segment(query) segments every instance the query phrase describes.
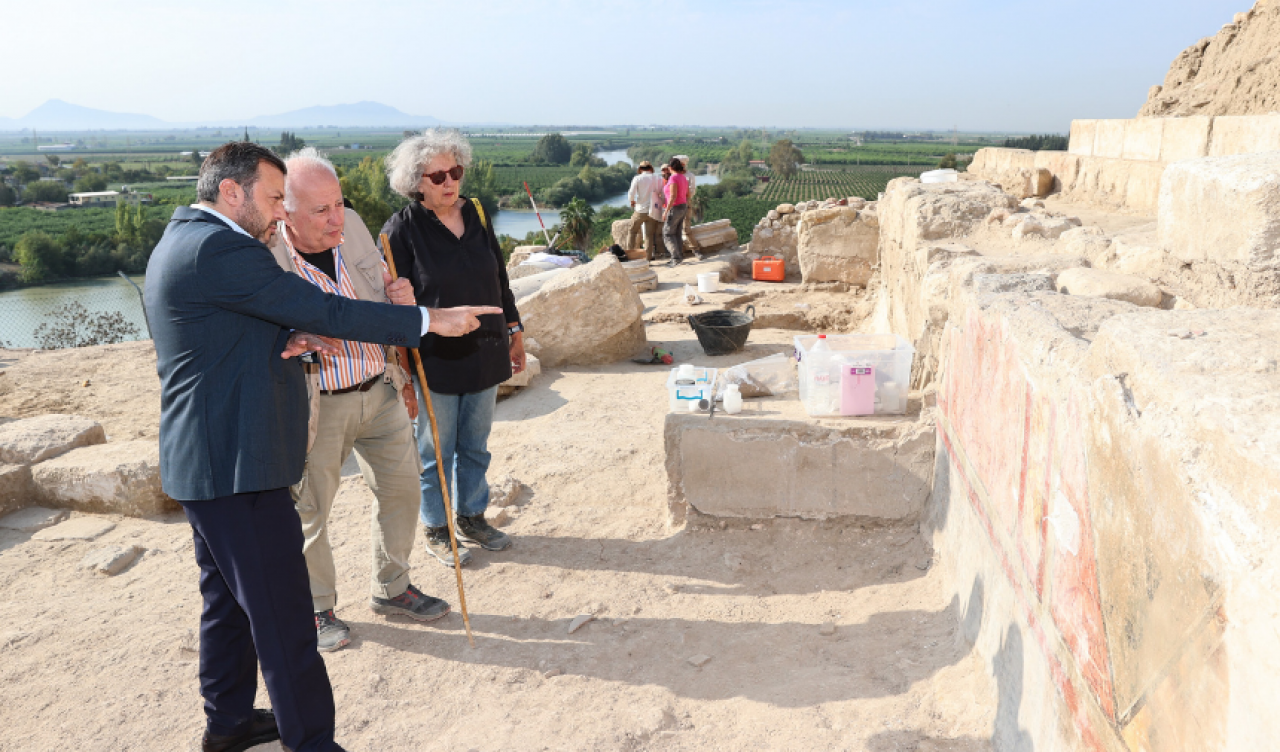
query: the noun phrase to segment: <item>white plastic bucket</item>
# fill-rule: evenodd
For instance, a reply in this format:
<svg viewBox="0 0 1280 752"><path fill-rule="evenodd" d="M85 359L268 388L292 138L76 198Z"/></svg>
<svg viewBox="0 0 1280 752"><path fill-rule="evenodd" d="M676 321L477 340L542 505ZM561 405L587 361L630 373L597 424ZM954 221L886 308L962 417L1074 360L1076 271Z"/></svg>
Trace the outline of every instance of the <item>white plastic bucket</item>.
<svg viewBox="0 0 1280 752"><path fill-rule="evenodd" d="M704 293L715 293L718 288L719 272L713 272L711 273L701 273L697 275L698 291Z"/></svg>

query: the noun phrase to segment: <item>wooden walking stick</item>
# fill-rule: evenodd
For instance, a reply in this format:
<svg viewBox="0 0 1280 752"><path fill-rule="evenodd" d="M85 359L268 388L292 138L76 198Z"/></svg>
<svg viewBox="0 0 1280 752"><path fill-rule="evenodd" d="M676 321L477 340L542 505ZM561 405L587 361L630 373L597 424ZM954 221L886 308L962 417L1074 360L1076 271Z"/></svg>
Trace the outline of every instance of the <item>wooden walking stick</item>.
<svg viewBox="0 0 1280 752"><path fill-rule="evenodd" d="M466 603L451 500L441 451L438 427L428 383L426 379L420 352L416 347L412 351L418 377L421 385L432 434L440 486L454 562L460 606L470 647L475 648L475 643L470 624ZM390 249L388 235L380 234L380 241L389 272L394 281L398 276L393 256Z"/></svg>

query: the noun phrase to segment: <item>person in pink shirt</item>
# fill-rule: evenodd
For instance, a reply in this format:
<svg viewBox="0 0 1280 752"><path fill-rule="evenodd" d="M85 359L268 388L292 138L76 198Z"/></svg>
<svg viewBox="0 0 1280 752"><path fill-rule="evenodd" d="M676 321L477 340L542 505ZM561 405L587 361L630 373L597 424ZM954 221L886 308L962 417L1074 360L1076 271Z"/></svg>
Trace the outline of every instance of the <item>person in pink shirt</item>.
<svg viewBox="0 0 1280 752"><path fill-rule="evenodd" d="M665 243L672 259L667 266L674 267L684 261L682 232L684 218L688 208L687 203L689 186L684 163L678 159L672 159L669 164L672 175L665 185L666 208L664 215L664 235Z"/></svg>

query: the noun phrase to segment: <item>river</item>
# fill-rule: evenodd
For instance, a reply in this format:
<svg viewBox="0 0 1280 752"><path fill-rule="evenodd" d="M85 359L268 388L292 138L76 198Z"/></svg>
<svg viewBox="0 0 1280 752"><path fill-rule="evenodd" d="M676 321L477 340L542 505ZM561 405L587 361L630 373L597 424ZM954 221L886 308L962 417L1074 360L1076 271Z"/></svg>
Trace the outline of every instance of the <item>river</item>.
<svg viewBox="0 0 1280 752"><path fill-rule="evenodd" d="M495 220L495 232L500 235L504 234L519 239L524 239L529 232L540 231L540 227L537 215L531 210L501 210ZM629 165L634 164L624 150L598 152L596 156L605 160L608 165L624 162ZM626 206L630 204L624 192L591 204L597 210L607 206ZM542 220L547 228L559 222L559 211L554 209L541 209ZM716 184L720 178L715 175L698 175L695 180L702 185Z"/></svg>
<svg viewBox="0 0 1280 752"><path fill-rule="evenodd" d="M13 347L36 347L37 343L34 332L41 324L50 322L55 309L67 303L78 302L91 314L118 312L130 323L137 327L139 334L136 338L148 338L143 307L136 290L127 282L118 276L73 281L0 293L0 340ZM140 286L144 283L143 276L131 278Z"/></svg>
<svg viewBox="0 0 1280 752"><path fill-rule="evenodd" d="M0 341L14 347L37 347L34 331L40 324L48 322L55 309L66 303L80 302L89 313L120 312L127 321L138 328L141 338L148 338L142 304L134 288L123 279L119 276L81 280L0 293ZM523 239L527 233L539 229L538 219L532 211L503 210L495 218L495 232ZM624 149L597 153L610 165L620 162L631 163ZM629 203L625 192L592 204L597 210L605 206L624 206ZM548 228L559 221L559 212L555 210L542 210L542 217ZM699 175L696 180L703 185L718 183L718 175ZM131 278L140 286L144 284L143 276Z"/></svg>

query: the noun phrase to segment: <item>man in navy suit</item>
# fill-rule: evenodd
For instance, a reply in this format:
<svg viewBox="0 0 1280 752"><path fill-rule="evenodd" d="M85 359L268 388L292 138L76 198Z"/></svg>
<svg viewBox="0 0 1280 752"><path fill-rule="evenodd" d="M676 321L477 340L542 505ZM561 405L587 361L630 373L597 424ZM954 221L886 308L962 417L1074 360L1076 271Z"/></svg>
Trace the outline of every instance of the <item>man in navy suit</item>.
<svg viewBox="0 0 1280 752"><path fill-rule="evenodd" d="M413 348L426 332L458 337L479 327L477 316L502 310L480 307L430 310L333 296L279 268L266 246L283 211L285 164L268 149L245 142L225 144L204 160L197 185L198 204L176 210L148 265L145 298L161 382L160 450L163 489L183 506L193 530L203 598L199 675L207 718L203 752L238 752L278 738L294 752L336 751L333 694L317 644L301 526L288 488L302 477L307 440L308 402L303 369L295 356L314 350L335 351L322 336ZM275 712L253 708L259 664ZM388 286L391 300L413 303L406 281Z"/></svg>

